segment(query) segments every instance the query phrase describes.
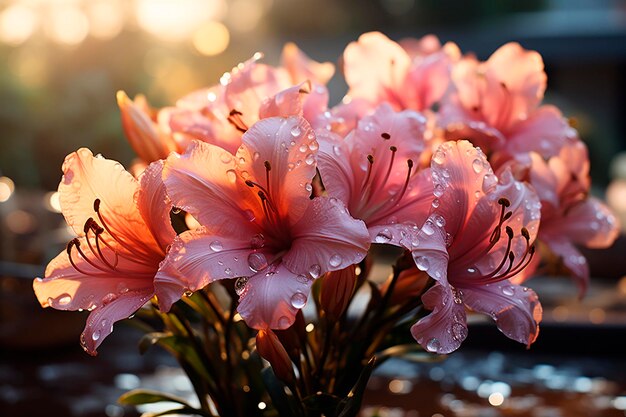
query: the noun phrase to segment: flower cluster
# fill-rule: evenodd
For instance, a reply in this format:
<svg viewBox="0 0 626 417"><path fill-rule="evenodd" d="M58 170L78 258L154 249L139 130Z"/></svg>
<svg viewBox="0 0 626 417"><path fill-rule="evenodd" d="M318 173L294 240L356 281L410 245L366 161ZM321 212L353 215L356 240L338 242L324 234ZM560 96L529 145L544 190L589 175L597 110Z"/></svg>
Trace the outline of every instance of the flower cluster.
<svg viewBox="0 0 626 417"><path fill-rule="evenodd" d="M127 318L151 299L165 313L178 301L218 280L233 280L238 312L248 326L259 330L259 351L264 357L289 356L272 331L291 328L306 303L315 280L322 283L317 302L329 321L344 317L356 287L362 284L355 270L369 266L372 245L391 245L404 250L412 264L394 274L393 280L372 286L385 302L374 310L385 315L385 307L397 305L393 317L404 317L422 304L409 333L428 352L449 353L458 348L467 335L467 311L488 314L506 336L529 346L537 337L542 311L537 295L522 283L536 271L545 252L558 256L583 290L589 279L588 263L575 246L608 247L619 233L615 218L601 202L591 196L586 147L556 107L541 104L547 83L541 56L512 42L501 47L484 63L433 36L396 43L380 33L366 33L346 47L341 61L349 91L338 106L330 107L326 84L335 72L332 64L313 62L291 43L285 47L279 68L263 64L259 53L223 76L216 85L188 94L173 106L153 110L141 95L132 100L123 92L117 93L124 131L139 158L130 174L119 164L81 149L67 156L59 189L64 217L78 235L48 266L44 278L35 279L34 290L41 304L61 310L91 310L81 343L93 355L116 321ZM174 230L170 218L182 211L197 221L186 230Z"/></svg>

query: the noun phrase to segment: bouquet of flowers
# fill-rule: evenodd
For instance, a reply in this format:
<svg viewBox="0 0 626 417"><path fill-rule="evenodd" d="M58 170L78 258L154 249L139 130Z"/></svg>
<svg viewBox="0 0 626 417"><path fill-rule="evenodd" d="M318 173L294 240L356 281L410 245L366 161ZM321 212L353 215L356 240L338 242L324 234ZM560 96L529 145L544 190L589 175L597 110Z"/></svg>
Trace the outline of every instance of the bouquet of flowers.
<svg viewBox="0 0 626 417"><path fill-rule="evenodd" d="M367 33L347 46L340 61L349 90L339 105L330 108L326 84L334 74L334 65L312 61L292 43L285 46L279 68L263 64L261 53L224 74L216 85L193 92L169 107L152 109L142 95L132 100L122 91L117 95L124 131L138 158L130 170L83 147L67 156L59 189L63 214L77 235L34 282L34 292L43 307L91 311L80 343L92 356L117 322L132 317L147 333L138 343L142 352L156 344L174 355L194 386L197 402L145 390L131 391L119 400L127 405L172 400L181 406L159 414L189 414L205 416L356 416L368 379L375 366L394 356L415 355L422 358L454 352L468 335L467 316L471 311L488 315L507 337L529 346L536 340L543 311L536 293L523 283L539 269L555 262L571 274L583 295L589 279L588 263L575 246L602 248L613 244L619 229L614 215L597 199L591 196L587 150L574 128L555 106L540 104L547 84L541 56L513 42L500 47L485 63L462 53L454 43L441 44L435 36L394 42L379 32ZM388 278L372 274L381 246L395 247L398 257Z"/></svg>

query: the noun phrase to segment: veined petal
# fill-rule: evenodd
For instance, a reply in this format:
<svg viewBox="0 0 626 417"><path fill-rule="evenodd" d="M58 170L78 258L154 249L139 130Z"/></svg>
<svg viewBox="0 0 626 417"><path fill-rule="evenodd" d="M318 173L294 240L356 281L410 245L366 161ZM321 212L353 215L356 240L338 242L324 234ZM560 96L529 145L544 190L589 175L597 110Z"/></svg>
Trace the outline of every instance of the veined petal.
<svg viewBox="0 0 626 417"><path fill-rule="evenodd" d="M178 236L174 241L154 280L155 289L161 311L168 311L173 303L177 301L186 291L196 291L216 280L250 276L258 270L265 269L272 258L272 254L261 248L254 248L254 236L250 236L248 240L234 239L230 237L215 235L205 228L201 227L196 229L187 231ZM257 254L252 262L249 257L253 253Z"/></svg>
<svg viewBox="0 0 626 417"><path fill-rule="evenodd" d="M169 196L173 205L187 211L212 233L221 236L246 239L255 234L258 227L251 221L263 213L258 202L237 172L234 157L219 147L194 140L183 155L171 154L163 169L163 179Z"/></svg>
<svg viewBox="0 0 626 417"><path fill-rule="evenodd" d="M281 56L281 61L282 65L289 73L293 83L300 83L306 80L310 80L320 84L325 85L331 79L334 74L335 69L333 64L329 62L320 63L311 59L298 48L295 43L285 43Z"/></svg>
<svg viewBox="0 0 626 417"><path fill-rule="evenodd" d="M353 97L363 98L371 102L377 102L381 97L385 97L388 91L394 91L403 85L410 63L410 58L403 48L379 32L370 32L361 35L357 42L350 43L346 48L343 55L345 79L350 89L348 94Z"/></svg>
<svg viewBox="0 0 626 417"><path fill-rule="evenodd" d="M543 242L547 244L551 251L562 259L563 264L571 273L579 289L579 296L581 297L586 293L589 283L590 276L589 267L586 259L574 245L573 243L566 238L558 236L544 236L540 233L540 237Z"/></svg>
<svg viewBox="0 0 626 417"><path fill-rule="evenodd" d="M91 355L96 355L96 350L102 342L113 330L113 324L118 321L128 318L146 303L153 295L153 291L143 291L145 292L129 293L114 300L92 311L87 320L86 326L81 336L81 343L84 349Z"/></svg>
<svg viewBox="0 0 626 417"><path fill-rule="evenodd" d="M303 102L311 91L311 82L303 82L301 84L291 87L279 92L274 96L264 100L259 110L259 118L263 119L271 117L303 116Z"/></svg>
<svg viewBox="0 0 626 417"><path fill-rule="evenodd" d="M165 249L173 240L176 234L171 225L170 214L171 204L166 194L165 186L162 179L162 174L164 161L160 160L152 163L148 166L139 179L140 184L140 188L137 200L137 205L142 216L146 224L154 237L163 249L163 257L165 254Z"/></svg>
<svg viewBox="0 0 626 417"><path fill-rule="evenodd" d="M620 232L619 222L609 208L599 200L593 197L589 197L585 201L575 205L566 213L562 221L567 224L562 230L563 233L569 236L572 242L584 245L589 248L599 249L608 247L613 244Z"/></svg>
<svg viewBox="0 0 626 417"><path fill-rule="evenodd" d="M505 146L506 152L515 157L523 158L530 152L539 152L543 158L550 158L558 154L568 138L576 135L575 131L569 125L558 109L554 106L544 105L535 110L525 119L516 124L513 129L509 134Z"/></svg>
<svg viewBox="0 0 626 417"><path fill-rule="evenodd" d="M116 261L116 257L112 250L106 247L102 248L102 253L110 263L116 262L117 270L108 269L105 264L97 260L89 250L86 239L82 238L81 248L89 254L89 258L92 263L88 262L73 249L72 256L75 264L81 272L74 268L69 259L67 251L63 251L48 264L45 273L45 279L37 278L33 284L33 289L38 300L43 307L50 307L61 310L90 310L105 305L118 298L140 293L153 293L152 279L158 265L154 265L154 269L147 267L142 268L133 262L121 257ZM103 268L98 269L94 264Z"/></svg>
<svg viewBox="0 0 626 417"><path fill-rule="evenodd" d="M80 237L86 233L84 227L87 220L92 218L101 224L104 218L107 228L120 239L108 239L118 250L133 256L140 255L145 258L150 258L163 251L160 246L154 239L146 239L146 233L149 229L135 203L135 197L139 190L139 183L118 162L100 157L94 157L90 150L83 148L67 156L62 167L64 174L59 187L61 208L67 222ZM98 214L94 205L96 200L99 200Z"/></svg>
<svg viewBox="0 0 626 417"><path fill-rule="evenodd" d="M317 197L310 201L306 211L298 222L292 226L292 237L293 241L290 250L283 256L283 264L291 271L296 274L310 274L314 279L328 271L338 270L359 262L364 258L369 247L370 238L364 223L359 220L353 219L339 200L333 198Z"/></svg>
<svg viewBox="0 0 626 417"><path fill-rule="evenodd" d="M244 135L242 139L242 145L237 153L238 170L244 178L254 181L262 186L269 194L268 198L282 216L288 216L293 223L302 216L308 205L312 189L311 182L316 173L316 156L319 145L309 124L302 117L295 117L283 118L276 117L261 120L253 125Z"/></svg>
<svg viewBox="0 0 626 417"><path fill-rule="evenodd" d="M539 323L542 318L542 308L537 296L533 290L515 285L507 281L503 281L498 283L463 289L463 300L468 307L475 311L486 314L493 318L499 330L508 337L519 342L529 346L536 340L539 332Z"/></svg>
<svg viewBox="0 0 626 417"><path fill-rule="evenodd" d="M285 265L279 263L272 266L266 271L260 272L250 277L241 294L237 310L249 326L256 329L285 329L291 326L295 320L296 313L306 304L312 280L302 275L292 273Z"/></svg>
<svg viewBox="0 0 626 417"><path fill-rule="evenodd" d="M446 284L437 283L422 296L424 306L432 312L411 327L411 332L416 341L428 351L443 354L451 353L458 348L467 336L467 329L465 309L460 295L453 289Z"/></svg>

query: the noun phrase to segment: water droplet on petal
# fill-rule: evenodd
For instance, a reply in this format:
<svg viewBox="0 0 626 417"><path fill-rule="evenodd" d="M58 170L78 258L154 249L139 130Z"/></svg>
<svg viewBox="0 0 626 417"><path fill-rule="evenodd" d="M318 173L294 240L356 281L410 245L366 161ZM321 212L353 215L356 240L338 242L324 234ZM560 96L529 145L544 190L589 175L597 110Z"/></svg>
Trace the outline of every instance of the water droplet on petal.
<svg viewBox="0 0 626 417"><path fill-rule="evenodd" d="M440 204L440 202L438 198L434 198L432 202L432 207L434 208L438 208Z"/></svg>
<svg viewBox="0 0 626 417"><path fill-rule="evenodd" d="M488 173L490 174L486 174L483 178L482 189L485 194L487 194L491 192L496 185L497 183L497 178L494 174Z"/></svg>
<svg viewBox="0 0 626 417"><path fill-rule="evenodd" d="M235 287L235 291L238 296L241 296L244 291L249 279L248 277L239 277L235 282L234 289Z"/></svg>
<svg viewBox="0 0 626 417"><path fill-rule="evenodd" d="M335 254L331 256L329 260L329 263L331 267L337 267L341 265L342 261L342 257L338 254Z"/></svg>
<svg viewBox="0 0 626 417"><path fill-rule="evenodd" d="M237 175L235 171L231 169L226 172L228 180L232 183L235 183L237 179Z"/></svg>
<svg viewBox="0 0 626 417"><path fill-rule="evenodd" d="M312 184L310 183L306 183L304 187L307 192L311 193L313 189Z"/></svg>
<svg viewBox="0 0 626 417"><path fill-rule="evenodd" d="M92 333L92 337L93 341L95 341L99 340L100 336L100 332L99 330L95 330L93 334Z"/></svg>
<svg viewBox="0 0 626 417"><path fill-rule="evenodd" d="M451 328L452 337L457 341L463 341L467 336L467 327L460 323L454 323Z"/></svg>
<svg viewBox="0 0 626 417"><path fill-rule="evenodd" d="M422 271L427 271L430 267L430 263L428 259L424 256L420 256L415 260L417 268Z"/></svg>
<svg viewBox="0 0 626 417"><path fill-rule="evenodd" d="M308 144L310 150L313 151L317 150L319 147L318 141L314 140L310 142L309 145Z"/></svg>
<svg viewBox="0 0 626 417"><path fill-rule="evenodd" d="M434 196L438 198L442 196L444 192L444 186L441 184L435 184L433 191Z"/></svg>
<svg viewBox="0 0 626 417"><path fill-rule="evenodd" d="M117 286L117 291L121 294L127 293L129 290L128 285L124 282L120 282Z"/></svg>
<svg viewBox="0 0 626 417"><path fill-rule="evenodd" d="M422 232L429 236L434 234L435 230L434 230L432 222L429 220L428 219L422 227Z"/></svg>
<svg viewBox="0 0 626 417"><path fill-rule="evenodd" d="M335 145L333 147L333 151L336 156L340 156L341 154L341 150L339 146Z"/></svg>
<svg viewBox="0 0 626 417"><path fill-rule="evenodd" d="M71 296L68 294L62 294L57 300L57 301L60 306L64 306L69 304L72 300Z"/></svg>
<svg viewBox="0 0 626 417"><path fill-rule="evenodd" d="M442 215L435 215L434 217L435 223L438 227L442 227L445 226L446 222Z"/></svg>
<svg viewBox="0 0 626 417"><path fill-rule="evenodd" d="M177 207L173 206L175 207L172 207L172 213L176 215L177 214L179 214L182 210L181 208Z"/></svg>
<svg viewBox="0 0 626 417"><path fill-rule="evenodd" d="M232 161L232 157L229 153L225 152L223 152L222 154L221 152L220 159L221 161L226 164L230 163Z"/></svg>
<svg viewBox="0 0 626 417"><path fill-rule="evenodd" d="M186 290L185 290L183 295L187 297L191 297L193 295L193 291L192 291L188 289Z"/></svg>
<svg viewBox="0 0 626 417"><path fill-rule="evenodd" d="M264 254L259 252L251 252L248 257L248 261L250 269L254 272L258 272L267 268L268 264L267 260Z"/></svg>
<svg viewBox="0 0 626 417"><path fill-rule="evenodd" d="M288 317L284 316L282 316L278 321L278 328L283 329L289 327L291 323L291 321Z"/></svg>
<svg viewBox="0 0 626 417"><path fill-rule="evenodd" d="M375 242L378 243L387 243L391 241L393 237L393 235L389 229L384 229L378 233L375 237Z"/></svg>
<svg viewBox="0 0 626 417"><path fill-rule="evenodd" d="M225 274L230 276L231 274L232 276L232 269L228 267L226 268L225 268L224 272Z"/></svg>
<svg viewBox="0 0 626 417"><path fill-rule="evenodd" d="M503 287L502 288L501 290L504 295L509 296L513 296L515 293L515 289L512 285L508 285Z"/></svg>
<svg viewBox="0 0 626 417"><path fill-rule="evenodd" d="M435 353L439 351L441 347L441 345L438 339L436 338L431 338L427 343L426 348L429 352L433 352Z"/></svg>
<svg viewBox="0 0 626 417"><path fill-rule="evenodd" d="M309 269L309 271L308 271L311 276L311 277L315 279L319 277L321 273L321 269L320 265L316 264L313 264Z"/></svg>
<svg viewBox="0 0 626 417"><path fill-rule="evenodd" d="M309 282L309 278L306 276L302 274L298 275L297 274L296 279L297 281L303 284L308 284Z"/></svg>
<svg viewBox="0 0 626 417"><path fill-rule="evenodd" d="M211 242L210 245L209 244L211 250L215 252L219 252L223 250L223 246L221 242L216 240L216 241Z"/></svg>
<svg viewBox="0 0 626 417"><path fill-rule="evenodd" d="M313 154L308 154L305 158L305 162L307 165L311 165L315 162L315 158Z"/></svg>
<svg viewBox="0 0 626 417"><path fill-rule="evenodd" d="M483 163L480 159L475 159L472 164L472 167L475 173L480 173L483 169L484 168Z"/></svg>
<svg viewBox="0 0 626 417"><path fill-rule="evenodd" d="M255 235L251 238L251 244L252 248L260 248L264 246L265 244L265 238L262 233L261 235L260 233Z"/></svg>
<svg viewBox="0 0 626 417"><path fill-rule="evenodd" d="M300 292L296 292L290 299L291 305L295 308L299 309L303 308L307 301L307 296L304 294Z"/></svg>
<svg viewBox="0 0 626 417"><path fill-rule="evenodd" d="M259 159L260 157L260 153L258 152L254 152L253 155L253 160L255 160L255 161Z"/></svg>
<svg viewBox="0 0 626 417"><path fill-rule="evenodd" d="M302 133L300 127L296 125L296 126L293 127L290 132L293 137L297 137Z"/></svg>

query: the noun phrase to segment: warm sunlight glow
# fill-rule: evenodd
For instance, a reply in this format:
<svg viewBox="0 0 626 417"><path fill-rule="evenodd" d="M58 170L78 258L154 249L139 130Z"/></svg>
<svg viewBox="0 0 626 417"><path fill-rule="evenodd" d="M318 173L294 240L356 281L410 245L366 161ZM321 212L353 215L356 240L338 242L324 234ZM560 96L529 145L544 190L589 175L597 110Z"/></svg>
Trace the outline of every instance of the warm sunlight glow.
<svg viewBox="0 0 626 417"><path fill-rule="evenodd" d="M105 40L114 38L116 36L122 31L124 24L124 16L122 7L118 2L108 1L95 1L90 3L87 11L88 13L90 25L90 32L94 37Z"/></svg>
<svg viewBox="0 0 626 417"><path fill-rule="evenodd" d="M37 17L31 8L25 6L20 4L15 4L4 9L0 15L0 40L8 44L14 45L18 45L26 41L32 34L36 28L37 24Z"/></svg>
<svg viewBox="0 0 626 417"><path fill-rule="evenodd" d="M140 27L153 35L165 40L174 41L180 41L189 37L202 23L215 17L223 7L221 0L200 1L192 0L137 0L136 7L137 20Z"/></svg>
<svg viewBox="0 0 626 417"><path fill-rule="evenodd" d="M14 189L15 188L14 183L10 178L6 177L0 177L0 203L6 201L10 198L13 193Z"/></svg>
<svg viewBox="0 0 626 417"><path fill-rule="evenodd" d="M89 32L89 22L86 15L78 8L73 6L67 6L51 8L46 29L48 36L54 41L61 44L70 45L76 45L80 43L85 39Z"/></svg>
<svg viewBox="0 0 626 417"><path fill-rule="evenodd" d="M208 22L199 28L193 35L193 44L196 50L200 53L207 56L213 56L222 53L228 46L230 39L230 35L228 29L222 24L218 22Z"/></svg>

